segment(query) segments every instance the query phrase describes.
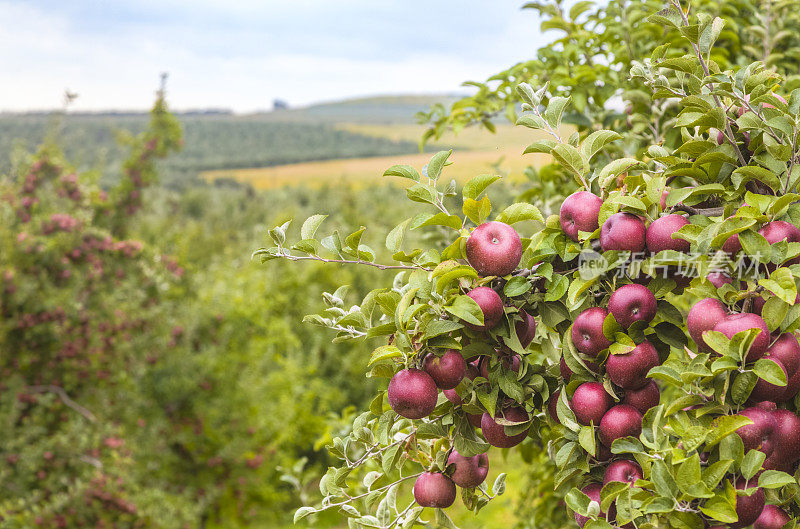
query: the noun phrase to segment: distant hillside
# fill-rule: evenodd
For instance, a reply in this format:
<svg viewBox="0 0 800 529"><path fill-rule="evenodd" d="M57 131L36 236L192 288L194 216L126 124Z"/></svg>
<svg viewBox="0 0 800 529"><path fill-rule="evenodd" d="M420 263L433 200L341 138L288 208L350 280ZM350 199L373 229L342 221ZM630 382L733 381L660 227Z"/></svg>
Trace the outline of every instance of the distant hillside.
<svg viewBox="0 0 800 529"><path fill-rule="evenodd" d="M414 112L428 108L429 104L451 102L456 96L399 96L366 98L320 104L298 109L290 109L247 115L235 115L219 109L200 110L177 114L185 129L185 146L181 153L168 159L163 166L163 181L173 185L194 181L199 172L218 169L269 167L282 164L333 159L418 153L417 138L391 138L344 129L337 124L386 125L393 127L413 123ZM115 139L120 130L136 134L145 128L148 117L143 113L119 112L54 114L40 113L0 114L0 175L11 170L14 150L32 150L49 134L55 131L69 158L78 162L82 169L102 167L104 174L118 174L124 151L118 147Z"/></svg>
<svg viewBox="0 0 800 529"><path fill-rule="evenodd" d="M258 114L259 117L276 121L293 121L339 123L398 124L409 124L414 123L414 115L420 110L428 110L431 105L438 103L448 106L458 100L461 96L454 94L433 94L429 95L410 95L380 96L360 98L317 104L301 108L293 108Z"/></svg>

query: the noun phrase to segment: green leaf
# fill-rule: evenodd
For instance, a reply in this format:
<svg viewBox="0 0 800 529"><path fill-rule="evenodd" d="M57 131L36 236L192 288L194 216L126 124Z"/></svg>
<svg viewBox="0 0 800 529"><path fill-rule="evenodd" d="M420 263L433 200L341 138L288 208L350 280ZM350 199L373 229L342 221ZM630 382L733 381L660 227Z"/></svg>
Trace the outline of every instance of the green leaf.
<svg viewBox="0 0 800 529"><path fill-rule="evenodd" d="M582 426L578 436L580 445L591 455L594 456L596 455L596 445L594 432L594 428L591 426Z"/></svg>
<svg viewBox="0 0 800 529"><path fill-rule="evenodd" d="M407 219L393 228L387 236L385 246L390 252L395 253L399 251L405 236L406 230L412 220L413 219Z"/></svg>
<svg viewBox="0 0 800 529"><path fill-rule="evenodd" d="M437 225L449 227L456 230L460 230L462 226L462 219L456 215L449 215L443 212L432 215L428 214L418 218L412 225L411 229L417 229L423 227Z"/></svg>
<svg viewBox="0 0 800 529"><path fill-rule="evenodd" d="M560 144L552 149L552 155L556 161L569 171L578 176L582 177L588 170L588 160L573 146L566 144Z"/></svg>
<svg viewBox="0 0 800 529"><path fill-rule="evenodd" d="M581 144L581 151L585 158L590 161L593 157L609 143L622 138L621 135L615 132L607 130L599 130L591 133Z"/></svg>
<svg viewBox="0 0 800 529"><path fill-rule="evenodd" d="M473 299L466 295L459 295L453 300L452 304L444 307L447 312L460 319L468 323L475 325L484 325L484 316L480 306Z"/></svg>
<svg viewBox="0 0 800 529"><path fill-rule="evenodd" d="M506 473L500 473L495 480L492 486L491 493L498 496L503 494L506 489Z"/></svg>
<svg viewBox="0 0 800 529"><path fill-rule="evenodd" d="M742 427L753 423L753 421L747 417L740 415L729 415L716 418L710 425L712 433L706 444L706 449L709 449L717 444L723 439L737 430Z"/></svg>
<svg viewBox="0 0 800 529"><path fill-rule="evenodd" d="M480 194L484 192L488 186L500 179L501 177L497 175L487 174L482 174L473 178L463 186L462 194L465 199L477 199Z"/></svg>
<svg viewBox="0 0 800 529"><path fill-rule="evenodd" d="M320 225L327 217L327 215L322 215L318 214L310 217L305 220L301 228L301 239L314 239L317 230Z"/></svg>
<svg viewBox="0 0 800 529"><path fill-rule="evenodd" d="M433 156L427 166L427 177L433 181L437 181L441 174L442 169L447 163L449 157L452 153L452 149L447 151L439 151Z"/></svg>
<svg viewBox="0 0 800 529"><path fill-rule="evenodd" d="M526 278L517 276L512 278L504 285L503 292L508 297L515 297L524 294L530 290L532 286Z"/></svg>
<svg viewBox="0 0 800 529"><path fill-rule="evenodd" d="M512 204L506 208L497 216L496 220L508 224L512 224L527 220L532 220L544 223L545 219L539 209L531 204L519 202Z"/></svg>
<svg viewBox="0 0 800 529"><path fill-rule="evenodd" d="M563 113L570 100L569 96L566 98L557 96L551 98L544 113L545 118L552 129L556 129L560 126Z"/></svg>
<svg viewBox="0 0 800 529"><path fill-rule="evenodd" d="M751 479L761 468L766 458L764 453L754 449L752 449L747 452L740 465L742 476L747 480Z"/></svg>
<svg viewBox="0 0 800 529"><path fill-rule="evenodd" d="M303 506L298 509L294 514L293 523L297 523L300 520L310 515L311 514L316 512L316 509L307 506Z"/></svg>
<svg viewBox="0 0 800 529"><path fill-rule="evenodd" d="M787 386L786 372L777 363L769 359L763 358L756 361L756 362L752 370L760 378L771 384L778 386Z"/></svg>
<svg viewBox="0 0 800 529"><path fill-rule="evenodd" d="M419 182L420 180L420 175L412 166L408 165L394 165L386 170L383 174L383 176L397 176L410 179Z"/></svg>
<svg viewBox="0 0 800 529"><path fill-rule="evenodd" d="M488 196L484 196L481 200L465 199L462 206L463 213L475 224L479 225L485 222L491 212L491 203Z"/></svg>
<svg viewBox="0 0 800 529"><path fill-rule="evenodd" d="M395 346L391 345L386 345L376 348L372 353L369 361L368 366L372 366L374 364L383 360L386 360L394 358L402 357L403 355L399 348Z"/></svg>
<svg viewBox="0 0 800 529"><path fill-rule="evenodd" d="M766 470L759 476L758 483L758 487L765 489L774 489L783 487L783 486L797 483L793 476L781 471L773 470Z"/></svg>

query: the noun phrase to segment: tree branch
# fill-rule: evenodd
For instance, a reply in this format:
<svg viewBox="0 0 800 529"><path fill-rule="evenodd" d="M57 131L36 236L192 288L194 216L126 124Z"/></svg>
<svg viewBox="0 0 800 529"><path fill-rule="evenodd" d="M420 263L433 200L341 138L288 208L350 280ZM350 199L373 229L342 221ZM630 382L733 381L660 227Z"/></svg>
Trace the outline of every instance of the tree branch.
<svg viewBox="0 0 800 529"><path fill-rule="evenodd" d="M52 385L41 385L39 386L28 386L27 390L33 393L45 393L50 392L56 394L64 404L77 412L91 422L96 422L96 417L93 413L70 398L64 389L58 386Z"/></svg>

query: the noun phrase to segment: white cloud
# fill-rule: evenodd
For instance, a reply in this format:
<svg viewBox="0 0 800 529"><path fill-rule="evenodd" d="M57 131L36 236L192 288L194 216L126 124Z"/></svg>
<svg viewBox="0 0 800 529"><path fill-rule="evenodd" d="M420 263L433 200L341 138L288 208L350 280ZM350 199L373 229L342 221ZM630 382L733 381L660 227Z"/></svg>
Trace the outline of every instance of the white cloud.
<svg viewBox="0 0 800 529"><path fill-rule="evenodd" d="M5 29L0 34L0 109L57 108L66 88L79 93L74 109L148 108L161 71L170 72L170 101L174 108L225 107L244 112L269 107L273 98L284 98L294 105L374 93L420 93L456 91L465 79L479 80L531 54L542 43L534 15L518 13L518 0L498 1L485 21L486 3L474 13L453 12L453 20L441 18L441 10L426 14L422 3L378 2L363 0L294 0L287 2L200 0L141 0L137 3L74 2L50 6L45 2L0 1L0 17Z"/></svg>

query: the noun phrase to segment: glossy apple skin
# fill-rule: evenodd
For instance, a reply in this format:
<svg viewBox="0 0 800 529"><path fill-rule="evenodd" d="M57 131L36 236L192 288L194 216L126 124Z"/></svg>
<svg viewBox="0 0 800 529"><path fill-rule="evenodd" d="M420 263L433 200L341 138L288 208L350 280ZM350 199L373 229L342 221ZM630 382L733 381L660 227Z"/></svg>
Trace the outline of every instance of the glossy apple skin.
<svg viewBox="0 0 800 529"><path fill-rule="evenodd" d="M620 325L626 329L639 320L648 323L655 317L657 309L657 303L654 294L645 286L634 283L622 286L612 293L609 299L608 306L609 310Z"/></svg>
<svg viewBox="0 0 800 529"><path fill-rule="evenodd" d="M579 231L588 232L593 232L599 228L599 214L603 201L599 197L588 191L579 191L567 197L562 204L560 210L560 223L562 231L572 240L577 242L579 239L578 235Z"/></svg>
<svg viewBox="0 0 800 529"><path fill-rule="evenodd" d="M790 521L791 519L787 513L779 507L772 505L765 505L760 516L758 518L753 525L753 529L780 529Z"/></svg>
<svg viewBox="0 0 800 529"><path fill-rule="evenodd" d="M588 356L595 357L603 350L609 347L611 343L603 333L603 323L608 314L606 309L599 307L592 307L581 312L575 320L572 327L571 336L573 343L578 351Z"/></svg>
<svg viewBox="0 0 800 529"><path fill-rule="evenodd" d="M488 454L484 453L470 457L466 457L453 450L447 460L447 466L452 465L456 465L451 478L456 485L463 488L473 488L484 482L488 474L489 466Z"/></svg>
<svg viewBox="0 0 800 529"><path fill-rule="evenodd" d="M404 369L393 376L388 386L387 399L392 409L401 416L411 419L419 419L427 416L435 409L438 395L438 390L432 377L423 371L416 369Z"/></svg>
<svg viewBox="0 0 800 529"><path fill-rule="evenodd" d="M800 344L795 336L790 333L785 333L780 335L776 341L772 344L765 355L768 358L776 358L780 360L786 369L788 377L787 383L781 396L776 402L787 402L792 400L800 390Z"/></svg>
<svg viewBox="0 0 800 529"><path fill-rule="evenodd" d="M468 263L482 276L505 276L512 273L518 267L522 254L522 248L520 236L513 227L501 222L493 221L478 226L470 235L466 243L466 255Z"/></svg>
<svg viewBox="0 0 800 529"><path fill-rule="evenodd" d="M660 401L660 391L657 384L654 380L650 380L643 388L636 390L627 390L624 395L622 403L633 406L643 414L649 409L658 405Z"/></svg>
<svg viewBox="0 0 800 529"><path fill-rule="evenodd" d="M482 286L473 289L466 294L478 304L482 311L484 316L484 325L482 326L472 324L464 322L467 326L474 330L485 330L494 328L501 320L504 314L503 305L501 298L494 290L488 287Z"/></svg>
<svg viewBox="0 0 800 529"><path fill-rule="evenodd" d="M420 475L416 480L413 489L413 493L416 503L422 507L443 508L449 507L454 503L456 496L456 486L452 479L442 473L434 472L427 472Z"/></svg>
<svg viewBox="0 0 800 529"><path fill-rule="evenodd" d="M423 364L423 368L434 380L438 388L449 390L454 388L459 384L466 374L466 363L460 352L449 348L441 357L434 354L427 355Z"/></svg>
<svg viewBox="0 0 800 529"><path fill-rule="evenodd" d="M583 493L591 499L599 504L601 503L601 495L602 485L598 483L593 483L581 489ZM574 515L576 523L582 528L591 519L581 515L576 512ZM601 510L601 517L605 514Z"/></svg>
<svg viewBox="0 0 800 529"><path fill-rule="evenodd" d="M628 390L636 390L645 387L650 380L646 378L649 371L660 364L658 352L650 342L645 341L638 345L628 353L609 356L606 363L606 372L614 384Z"/></svg>
<svg viewBox="0 0 800 529"><path fill-rule="evenodd" d="M693 305L689 311L687 318L687 327L692 338L698 346L699 351L708 353L713 351L705 342L702 337L703 332L713 330L715 326L727 316L728 312L726 306L719 300L712 298L704 298Z"/></svg>
<svg viewBox="0 0 800 529"><path fill-rule="evenodd" d="M792 467L800 460L800 418L796 414L789 410L783 409L776 409L770 413L775 421L774 439L775 437L774 449L771 455L765 461L763 468L781 470L787 472L793 473Z"/></svg>
<svg viewBox="0 0 800 529"><path fill-rule="evenodd" d="M548 413L552 420L553 420L559 424L561 424L560 420L557 413L557 404L561 394L561 389L558 389L551 395L548 401L547 406Z"/></svg>
<svg viewBox="0 0 800 529"><path fill-rule="evenodd" d="M512 436L506 435L504 429L504 425L498 424L489 413L484 413L481 420L481 429L485 439L490 445L501 448L509 448L520 444L527 436L527 430ZM513 422L519 422L528 421L530 418L524 409L516 407L510 407L503 410L503 417L507 420Z"/></svg>
<svg viewBox="0 0 800 529"><path fill-rule="evenodd" d="M787 386L778 386L759 378L755 386L752 391L748 402L755 403L767 401L770 402L775 402L780 399L784 394ZM784 373L788 381L789 377L786 369L782 362L776 358L770 359L775 362L781 369Z"/></svg>
<svg viewBox="0 0 800 529"><path fill-rule="evenodd" d="M515 331L518 339L523 348L527 348L534 338L535 337L537 324L535 318L524 311L520 311L519 315L523 318L515 322Z"/></svg>
<svg viewBox="0 0 800 529"><path fill-rule="evenodd" d="M614 440L629 436L638 437L642 429L642 414L631 405L620 404L613 407L605 414L600 422L599 431L599 436L602 443L606 446L610 448Z"/></svg>
<svg viewBox="0 0 800 529"><path fill-rule="evenodd" d="M577 421L584 425L589 425L593 423L598 426L603 417L614 403L613 399L600 382L586 382L577 387L573 394L570 406L575 414Z"/></svg>
<svg viewBox="0 0 800 529"><path fill-rule="evenodd" d="M644 222L638 216L628 213L617 213L610 216L603 224L601 228L600 239L601 247L603 251L614 250L636 252L643 252L646 248L646 230Z"/></svg>
<svg viewBox="0 0 800 529"><path fill-rule="evenodd" d="M563 354L559 363L559 367L560 373L565 383L569 381L572 375L574 374L567 364L565 360Z"/></svg>
<svg viewBox="0 0 800 529"><path fill-rule="evenodd" d="M673 250L686 253L690 251L690 242L683 239L672 238L673 234L689 223L688 219L682 215L674 214L670 214L660 217L651 223L646 232L646 245L648 250L653 253L657 253L666 250Z"/></svg>
<svg viewBox="0 0 800 529"><path fill-rule="evenodd" d="M618 460L609 464L604 475L603 486L613 481L627 483L633 485L637 479L643 479L643 474L640 465L634 461L628 460Z"/></svg>
<svg viewBox="0 0 800 529"><path fill-rule="evenodd" d="M788 222L782 221L774 221L768 223L758 231L767 241L771 245L780 241L795 242L800 242L800 229ZM787 265L795 264L800 262L800 258L796 257L786 262Z"/></svg>
<svg viewBox="0 0 800 529"><path fill-rule="evenodd" d="M725 284L733 284L733 279L729 274L722 272L712 272L707 275L707 279L717 288L721 288Z"/></svg>
<svg viewBox="0 0 800 529"><path fill-rule="evenodd" d="M739 412L740 415L750 418L754 423L740 427L736 432L741 438L746 452L752 449L759 450L768 457L772 456L775 446L775 435L778 425L775 417L771 411L758 407L750 407Z"/></svg>
<svg viewBox="0 0 800 529"><path fill-rule="evenodd" d="M763 357L770 344L770 332L765 322L760 316L750 313L738 313L736 314L730 314L726 316L714 326L713 330L720 332L730 339L737 333L751 328L760 329L761 332L757 335L746 357L747 362L753 362Z"/></svg>
<svg viewBox="0 0 800 529"><path fill-rule="evenodd" d="M736 511L739 521L729 526L733 528L739 528L748 526L754 523L760 516L765 506L765 496L762 489L759 489L750 496L737 495L737 500ZM746 483L744 479L740 478L735 484L735 488L741 490L746 489L748 484L753 489L757 482Z"/></svg>
<svg viewBox="0 0 800 529"><path fill-rule="evenodd" d="M730 236L722 245L722 250L731 256L735 256L738 252L742 250L742 246L738 234Z"/></svg>

